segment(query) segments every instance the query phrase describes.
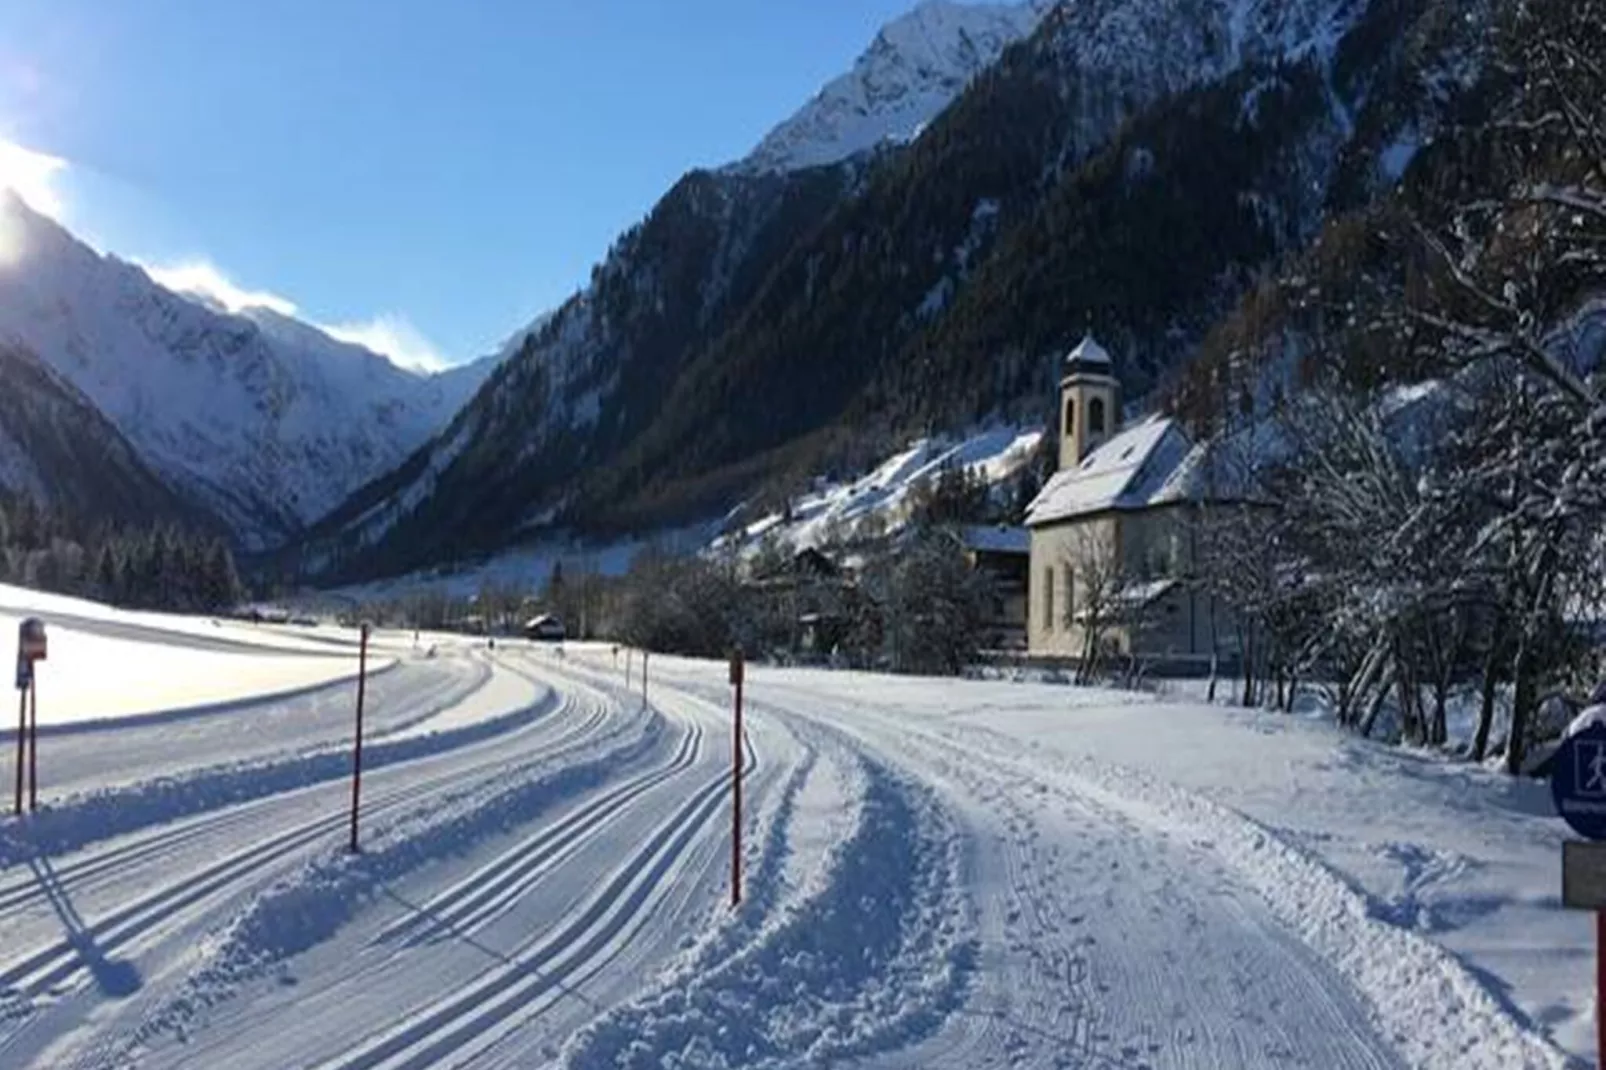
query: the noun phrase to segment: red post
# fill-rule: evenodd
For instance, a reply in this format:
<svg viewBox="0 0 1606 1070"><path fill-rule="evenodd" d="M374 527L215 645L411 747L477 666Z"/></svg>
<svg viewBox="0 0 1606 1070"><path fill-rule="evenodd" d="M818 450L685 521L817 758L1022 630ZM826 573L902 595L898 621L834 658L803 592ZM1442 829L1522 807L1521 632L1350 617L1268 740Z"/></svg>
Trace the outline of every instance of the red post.
<svg viewBox="0 0 1606 1070"><path fill-rule="evenodd" d="M630 685L633 656L633 651L629 649L626 650L625 674L625 685L628 690Z"/></svg>
<svg viewBox="0 0 1606 1070"><path fill-rule="evenodd" d="M745 663L743 650L738 645L730 655L729 679L734 688L733 726L732 807L731 901L733 908L739 906L741 899L741 875L742 861L741 838L741 777L743 730L743 691L745 679Z"/></svg>
<svg viewBox="0 0 1606 1070"><path fill-rule="evenodd" d="M743 681L739 673L735 686L735 706L733 752L732 902L733 907L738 906L741 900L741 874L742 852L741 846L742 808L741 775L743 729L742 725L743 709Z"/></svg>
<svg viewBox="0 0 1606 1070"><path fill-rule="evenodd" d="M15 796L15 814L20 817L23 811L23 794L25 755L27 703L27 689L22 687L19 691L19 721L17 735L16 773Z"/></svg>
<svg viewBox="0 0 1606 1070"><path fill-rule="evenodd" d="M34 812L37 808L37 788L38 784L37 761L38 739L37 706L37 680L36 675L30 682L28 691L30 708L29 754L29 811Z"/></svg>
<svg viewBox="0 0 1606 1070"><path fill-rule="evenodd" d="M358 830L363 724L366 666L366 653L369 635L369 625L365 622L361 627L359 658L359 672L356 711L356 725L350 827L350 852L355 853L359 852Z"/></svg>

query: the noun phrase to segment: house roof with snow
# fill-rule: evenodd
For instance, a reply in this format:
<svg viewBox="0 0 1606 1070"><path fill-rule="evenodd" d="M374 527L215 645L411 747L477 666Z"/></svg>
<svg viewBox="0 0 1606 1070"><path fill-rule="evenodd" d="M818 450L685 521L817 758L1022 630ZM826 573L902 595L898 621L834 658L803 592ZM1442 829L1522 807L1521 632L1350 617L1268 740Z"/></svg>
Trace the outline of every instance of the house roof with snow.
<svg viewBox="0 0 1606 1070"><path fill-rule="evenodd" d="M960 534L965 549L983 553L1008 554L1028 554L1030 549L1029 531L1022 527L998 524L1000 525L974 525L963 528Z"/></svg>
<svg viewBox="0 0 1606 1070"><path fill-rule="evenodd" d="M1028 528L1110 511L1134 511L1178 502L1203 500L1220 494L1213 477L1220 465L1212 463L1212 452L1205 446L1194 443L1174 418L1154 415L1118 433L1087 456L1076 468L1056 473L1029 506L1025 517Z"/></svg>

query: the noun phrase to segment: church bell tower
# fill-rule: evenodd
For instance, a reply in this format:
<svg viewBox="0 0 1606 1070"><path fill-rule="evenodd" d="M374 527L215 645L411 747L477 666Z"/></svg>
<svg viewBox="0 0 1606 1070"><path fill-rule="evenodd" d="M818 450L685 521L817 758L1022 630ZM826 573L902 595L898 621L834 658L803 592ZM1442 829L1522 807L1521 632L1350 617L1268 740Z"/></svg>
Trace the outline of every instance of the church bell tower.
<svg viewBox="0 0 1606 1070"><path fill-rule="evenodd" d="M1114 377L1110 354L1089 335L1065 358L1060 399L1060 442L1059 469L1063 471L1077 468L1088 455L1115 433L1119 417L1119 381Z"/></svg>

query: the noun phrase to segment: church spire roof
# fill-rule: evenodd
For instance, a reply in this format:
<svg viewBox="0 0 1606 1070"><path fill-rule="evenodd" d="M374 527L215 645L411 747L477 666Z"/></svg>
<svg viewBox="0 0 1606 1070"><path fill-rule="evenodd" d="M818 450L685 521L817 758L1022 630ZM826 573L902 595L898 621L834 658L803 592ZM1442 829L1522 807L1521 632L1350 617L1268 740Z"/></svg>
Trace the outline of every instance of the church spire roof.
<svg viewBox="0 0 1606 1070"><path fill-rule="evenodd" d="M1085 373L1107 375L1112 374L1112 361L1109 353L1094 338L1090 331L1083 339L1066 357L1064 363L1066 374Z"/></svg>

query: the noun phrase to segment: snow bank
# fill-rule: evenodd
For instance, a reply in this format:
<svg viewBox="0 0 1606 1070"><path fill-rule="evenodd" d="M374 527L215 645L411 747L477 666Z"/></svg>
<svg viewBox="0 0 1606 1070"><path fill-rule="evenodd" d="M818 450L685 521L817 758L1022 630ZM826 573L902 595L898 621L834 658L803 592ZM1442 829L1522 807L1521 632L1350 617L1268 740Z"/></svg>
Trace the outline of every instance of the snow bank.
<svg viewBox="0 0 1606 1070"><path fill-rule="evenodd" d="M875 762L854 759L842 790L831 791L845 834L831 837L816 879L801 895L777 906L779 844L792 837L815 838L795 812L802 781L789 784L754 884L755 894L733 925L663 979L651 996L607 1015L579 1036L564 1054L568 1067L638 1067L761 1068L828 1065L901 1047L933 1031L956 1005L975 964L976 949L966 932L957 835L930 792Z"/></svg>
<svg viewBox="0 0 1606 1070"><path fill-rule="evenodd" d="M247 700L286 696L356 676L356 657L300 656L277 653L258 654L226 653L149 642L110 638L59 625L49 628L49 658L36 669L41 731L134 716L174 716L212 709ZM0 612L0 634L13 634L18 618ZM370 659L371 671L382 671L395 664L392 659Z"/></svg>
<svg viewBox="0 0 1606 1070"><path fill-rule="evenodd" d="M85 792L43 807L24 822L0 825L0 868L19 863L36 854L61 854L105 839L241 803L348 777L351 771L351 748L343 743L267 760L224 764L120 787ZM433 716L390 736L364 742L364 769L375 769L478 742L532 723L558 707L559 699L550 689L540 687L525 705L491 711L477 693L455 706L471 706L473 716L440 711L442 730L425 730Z"/></svg>

